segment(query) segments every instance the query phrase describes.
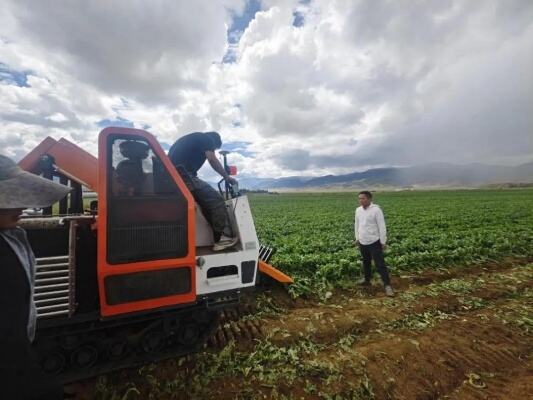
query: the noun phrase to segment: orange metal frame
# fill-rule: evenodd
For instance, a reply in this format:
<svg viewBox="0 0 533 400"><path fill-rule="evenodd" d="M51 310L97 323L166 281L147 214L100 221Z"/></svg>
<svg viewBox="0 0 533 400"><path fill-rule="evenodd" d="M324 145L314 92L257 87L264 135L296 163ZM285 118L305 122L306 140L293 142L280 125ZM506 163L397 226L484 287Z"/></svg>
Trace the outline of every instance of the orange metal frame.
<svg viewBox="0 0 533 400"><path fill-rule="evenodd" d="M271 277L277 281L283 283L290 283L290 284L294 283L294 280L289 276L280 271L269 264L268 264L261 260L259 260L258 263L258 267L259 271Z"/></svg>
<svg viewBox="0 0 533 400"><path fill-rule="evenodd" d="M99 138L98 183L99 208L98 213L98 241L97 268L101 310L101 315L105 317L175 305L196 302L196 288L195 267L196 263L195 244L195 218L194 199L174 167L155 138L149 133L143 130L128 128L121 128L109 127L100 132ZM187 201L188 231L188 256L181 258L139 262L123 264L107 264L107 222L108 218L107 199L108 172L107 168L108 150L107 142L110 135L122 135L135 136L148 142L154 152L160 159ZM112 275L119 275L152 270L160 270L177 267L191 268L191 289L189 293L116 305L107 305L104 283L105 278Z"/></svg>
<svg viewBox="0 0 533 400"><path fill-rule="evenodd" d="M98 162L96 158L89 153L67 140L63 138L58 141L48 136L34 149L29 153L19 162L19 166L26 171L35 172L41 156L47 154L53 156L55 164L62 173L94 191L97 189L97 174Z"/></svg>

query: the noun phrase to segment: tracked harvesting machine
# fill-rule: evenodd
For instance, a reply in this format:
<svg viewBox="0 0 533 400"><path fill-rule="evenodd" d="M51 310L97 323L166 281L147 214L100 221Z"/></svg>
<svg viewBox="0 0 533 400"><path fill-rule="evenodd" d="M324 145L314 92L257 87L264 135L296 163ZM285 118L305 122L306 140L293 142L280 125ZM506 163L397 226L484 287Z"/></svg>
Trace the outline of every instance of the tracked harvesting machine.
<svg viewBox="0 0 533 400"><path fill-rule="evenodd" d="M237 305L244 290L254 288L260 271L281 282L290 283L291 278L267 264L271 250L259 245L247 197L233 190L223 190L234 231L238 233L239 241L234 248L221 252L212 252L213 238L212 231L182 179L155 138L148 132L135 129L109 127L99 133L98 159L68 141L47 138L18 163L24 169L71 186L72 192L55 207L43 210L42 215L23 218L20 225L26 230L37 260L35 292L34 296L38 313L37 337L34 345L46 373L57 375L64 383L110 371L198 351L217 326L219 311ZM138 175L134 185L129 183L123 165L137 165ZM141 143L146 150L143 154L133 154L124 143ZM89 191L95 192L97 199L85 210L83 194Z"/></svg>

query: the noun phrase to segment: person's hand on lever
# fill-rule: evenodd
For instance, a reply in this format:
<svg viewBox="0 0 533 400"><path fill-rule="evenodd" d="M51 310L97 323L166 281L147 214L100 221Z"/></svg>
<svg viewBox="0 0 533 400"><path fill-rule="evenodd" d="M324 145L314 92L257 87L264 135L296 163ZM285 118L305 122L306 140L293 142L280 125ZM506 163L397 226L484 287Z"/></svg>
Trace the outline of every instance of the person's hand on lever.
<svg viewBox="0 0 533 400"><path fill-rule="evenodd" d="M232 185L234 185L238 184L237 180L234 178L230 176L227 176L225 179L225 181Z"/></svg>

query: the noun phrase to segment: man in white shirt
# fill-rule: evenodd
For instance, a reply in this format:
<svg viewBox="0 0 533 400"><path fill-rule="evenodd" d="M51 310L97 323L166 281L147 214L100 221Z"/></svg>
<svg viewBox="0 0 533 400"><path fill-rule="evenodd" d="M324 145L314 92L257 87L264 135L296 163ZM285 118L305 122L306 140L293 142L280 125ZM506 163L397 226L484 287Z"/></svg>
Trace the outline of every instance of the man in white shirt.
<svg viewBox="0 0 533 400"><path fill-rule="evenodd" d="M359 246L363 261L363 268L364 278L360 284L364 286L369 286L372 277L371 266L372 258L374 262L383 282L386 294L390 297L395 296L390 283L390 279L386 265L384 260L383 251L386 247L387 234L385 222L383 213L379 206L372 203L372 194L368 191L363 191L358 194L358 198L360 206L356 209L355 216L355 243Z"/></svg>

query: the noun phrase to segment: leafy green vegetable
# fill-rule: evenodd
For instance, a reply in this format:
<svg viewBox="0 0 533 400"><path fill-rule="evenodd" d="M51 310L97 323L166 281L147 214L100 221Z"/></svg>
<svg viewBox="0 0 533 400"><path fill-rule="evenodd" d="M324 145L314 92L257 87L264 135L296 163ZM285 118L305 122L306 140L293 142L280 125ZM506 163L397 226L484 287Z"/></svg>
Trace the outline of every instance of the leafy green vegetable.
<svg viewBox="0 0 533 400"><path fill-rule="evenodd" d="M376 193L373 200L383 208L388 228L389 247L386 253L386 261L393 272L418 271L479 263L510 257L532 257L533 251L533 190L519 190L410 191ZM356 193L298 193L277 195L257 194L249 196L260 241L274 246L277 250L272 260L272 264L296 278L289 290L293 297L313 293L326 300L328 291L335 287L342 288L351 286L360 274L360 253L354 245L353 221L355 209L358 205ZM460 292L469 288L456 288Z"/></svg>

